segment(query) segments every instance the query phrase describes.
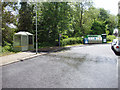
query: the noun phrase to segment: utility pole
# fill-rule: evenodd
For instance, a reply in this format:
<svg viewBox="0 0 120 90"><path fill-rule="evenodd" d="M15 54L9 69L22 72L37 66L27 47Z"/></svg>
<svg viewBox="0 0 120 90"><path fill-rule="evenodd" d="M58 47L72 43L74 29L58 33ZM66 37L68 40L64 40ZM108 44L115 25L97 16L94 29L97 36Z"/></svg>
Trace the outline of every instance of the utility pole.
<svg viewBox="0 0 120 90"><path fill-rule="evenodd" d="M36 55L38 52L38 46L37 33L37 0L36 2Z"/></svg>

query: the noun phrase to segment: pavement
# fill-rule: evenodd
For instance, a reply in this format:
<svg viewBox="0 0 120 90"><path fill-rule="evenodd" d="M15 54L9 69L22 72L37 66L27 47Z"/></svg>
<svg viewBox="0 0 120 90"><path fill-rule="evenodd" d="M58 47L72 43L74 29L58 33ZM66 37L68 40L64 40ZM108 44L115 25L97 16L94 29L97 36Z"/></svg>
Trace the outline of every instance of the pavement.
<svg viewBox="0 0 120 90"><path fill-rule="evenodd" d="M0 57L0 66L1 66L13 63L20 61L29 59L37 56L47 54L45 53L40 53L36 54L35 52L20 52L18 53L9 55Z"/></svg>
<svg viewBox="0 0 120 90"><path fill-rule="evenodd" d="M0 66L1 66L13 63L20 61L27 60L28 59L42 55L44 55L48 53L50 52L55 52L65 49L64 47L50 47L48 48L43 48L39 49L37 55L35 51L35 50L30 52L30 51L16 53L14 54L3 56L0 57ZM66 48L67 48L67 47L66 46ZM47 52L47 53L46 53L46 52Z"/></svg>

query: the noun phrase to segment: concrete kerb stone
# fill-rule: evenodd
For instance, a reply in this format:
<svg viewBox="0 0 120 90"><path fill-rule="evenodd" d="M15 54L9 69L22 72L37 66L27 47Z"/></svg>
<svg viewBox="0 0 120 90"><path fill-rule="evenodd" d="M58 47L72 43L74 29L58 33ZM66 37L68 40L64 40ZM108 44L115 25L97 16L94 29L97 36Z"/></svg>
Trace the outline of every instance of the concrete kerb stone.
<svg viewBox="0 0 120 90"><path fill-rule="evenodd" d="M59 48L57 49L56 49L51 52L43 53L45 52L43 52L36 54L35 53L31 55L23 57L20 57L14 60L6 60L4 63L3 60L0 60L0 67L3 66L14 63L21 61L27 60L41 55L45 55L53 52L59 51L65 48ZM18 52L17 54L19 54ZM0 58L2 58L1 56ZM24 53L24 52L23 51L23 53Z"/></svg>
<svg viewBox="0 0 120 90"><path fill-rule="evenodd" d="M36 54L32 56L26 57L18 60L20 60L21 61L29 59L42 55L46 55L48 53L40 53L42 54L38 53L40 54Z"/></svg>
<svg viewBox="0 0 120 90"><path fill-rule="evenodd" d="M0 67L3 66L14 63L21 61L27 60L38 56L48 54L46 53L40 53L36 54L22 58L10 61L6 62L7 63L2 63L2 61L1 59L0 66Z"/></svg>

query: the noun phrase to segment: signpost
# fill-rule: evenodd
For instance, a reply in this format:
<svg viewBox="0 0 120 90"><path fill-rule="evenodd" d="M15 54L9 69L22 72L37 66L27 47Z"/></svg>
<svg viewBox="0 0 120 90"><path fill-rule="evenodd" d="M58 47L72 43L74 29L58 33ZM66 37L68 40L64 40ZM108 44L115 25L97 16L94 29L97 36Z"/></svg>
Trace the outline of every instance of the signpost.
<svg viewBox="0 0 120 90"><path fill-rule="evenodd" d="M59 34L59 48L60 46L60 39L62 35L63 34Z"/></svg>

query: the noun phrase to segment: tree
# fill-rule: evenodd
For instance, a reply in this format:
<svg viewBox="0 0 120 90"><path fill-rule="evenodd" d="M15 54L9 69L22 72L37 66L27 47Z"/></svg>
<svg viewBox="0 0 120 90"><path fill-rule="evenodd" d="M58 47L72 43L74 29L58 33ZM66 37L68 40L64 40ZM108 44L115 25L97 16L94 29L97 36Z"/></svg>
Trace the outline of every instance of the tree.
<svg viewBox="0 0 120 90"><path fill-rule="evenodd" d="M92 30L90 34L101 34L105 33L108 34L109 32L109 35L112 35L114 29L117 25L117 20L116 16L112 15L106 10L102 8L100 8L99 10L98 8L98 13L96 15L92 24L93 24L91 28ZM91 15L91 16L95 16L93 15L95 14ZM104 30L101 30L102 29Z"/></svg>
<svg viewBox="0 0 120 90"><path fill-rule="evenodd" d="M118 27L117 25L119 34L120 37L120 15L118 13Z"/></svg>
<svg viewBox="0 0 120 90"><path fill-rule="evenodd" d="M100 10L100 12L98 18L103 21L105 21L109 18L109 14L108 11L103 8L98 9Z"/></svg>
<svg viewBox="0 0 120 90"><path fill-rule="evenodd" d="M109 35L112 35L113 33L113 31L116 27L117 29L118 20L117 16L109 14L109 19L108 19L106 24L108 24Z"/></svg>
<svg viewBox="0 0 120 90"><path fill-rule="evenodd" d="M99 10L92 6L87 10L85 10L83 18L83 26L85 34L86 35L91 33L92 22L93 24L95 20L97 20L99 14Z"/></svg>
<svg viewBox="0 0 120 90"><path fill-rule="evenodd" d="M99 21L94 21L92 25L91 30L92 30L90 34L94 34L92 35L96 34L94 35L100 35L104 33L105 33L105 24L103 22Z"/></svg>
<svg viewBox="0 0 120 90"><path fill-rule="evenodd" d="M34 6L32 3L31 5L26 2L21 2L20 5L21 3L21 7L19 11L19 18L18 27L19 31L27 31L31 32L32 30L32 25L33 11Z"/></svg>
<svg viewBox="0 0 120 90"><path fill-rule="evenodd" d="M41 43L39 44L45 43L54 44L55 46L58 42L59 34L66 34L70 27L70 19L71 21L70 14L70 5L66 2L46 2L42 3L38 3L38 15L37 13L38 17L38 38L39 36L38 41ZM35 30L35 17L33 20L34 27L33 27Z"/></svg>
<svg viewBox="0 0 120 90"><path fill-rule="evenodd" d="M73 22L74 34L76 36L81 36L86 34L86 31L85 30L89 27L85 27L87 26L87 21L85 25L85 20L87 15L85 15L89 13L86 13L89 9L90 8L92 7L92 2L91 1L89 2L85 1L83 2L78 2L72 5L74 5L74 24Z"/></svg>
<svg viewBox="0 0 120 90"><path fill-rule="evenodd" d="M15 29L11 28L10 29L10 24L12 24L16 23L17 19L16 16L11 12L17 9L17 7L15 5L18 3L8 2L3 2L2 7L2 46L4 46L8 43L12 44L13 42L13 35L15 31ZM12 10L11 11L6 9L7 5L9 9L10 7Z"/></svg>

